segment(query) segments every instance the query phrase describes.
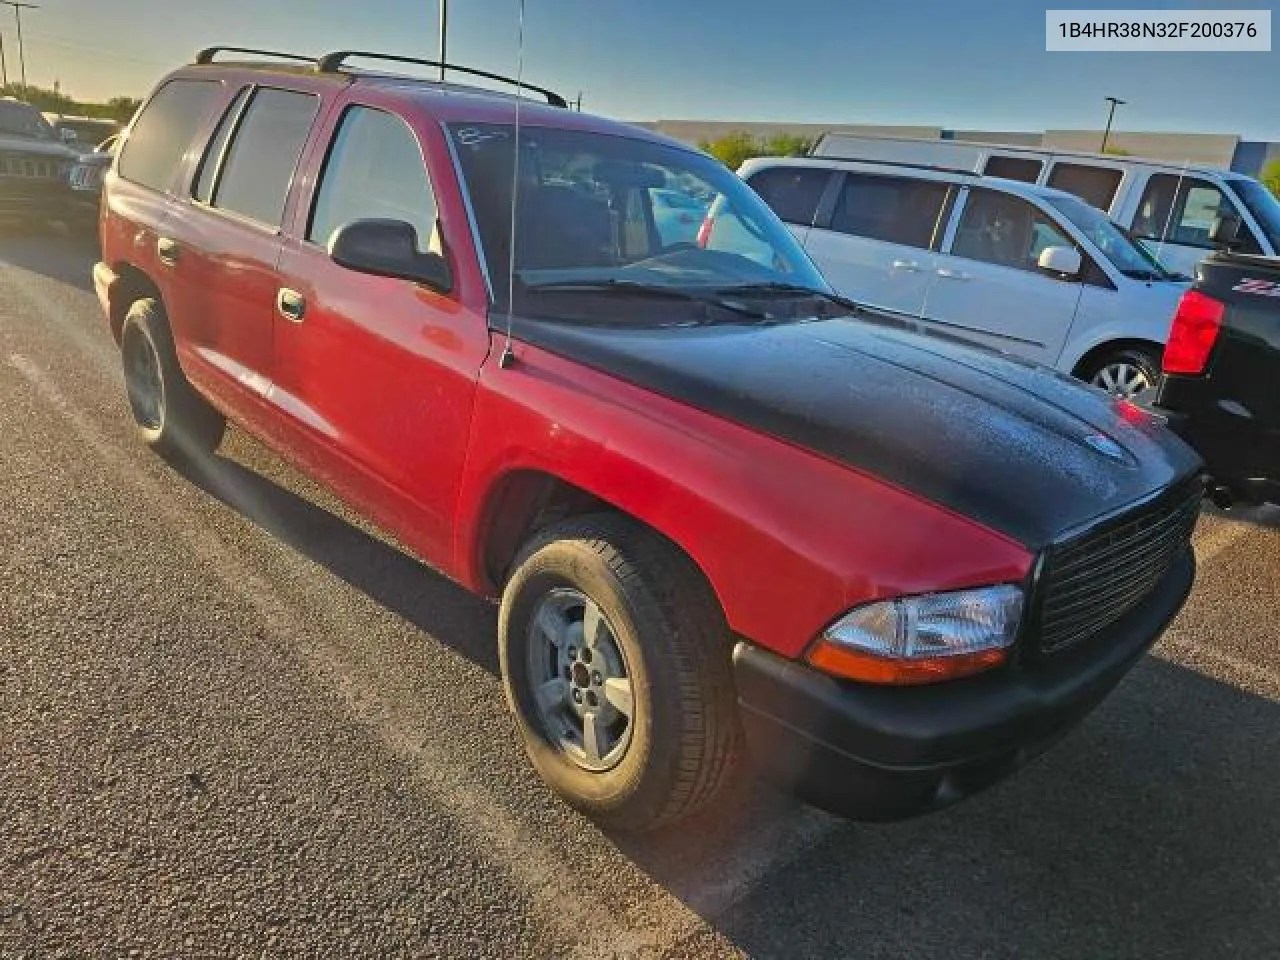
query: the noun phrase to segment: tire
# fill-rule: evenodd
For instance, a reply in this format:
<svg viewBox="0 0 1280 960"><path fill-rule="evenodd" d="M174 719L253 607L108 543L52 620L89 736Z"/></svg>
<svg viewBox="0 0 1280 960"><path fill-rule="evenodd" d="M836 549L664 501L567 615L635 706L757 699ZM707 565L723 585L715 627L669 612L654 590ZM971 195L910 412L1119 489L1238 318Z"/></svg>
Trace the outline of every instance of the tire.
<svg viewBox="0 0 1280 960"><path fill-rule="evenodd" d="M153 299L143 299L133 304L123 324L121 334L121 354L130 409L142 440L163 457L173 460L194 459L211 454L219 445L225 431L225 419L190 384L180 368L164 309Z"/></svg>
<svg viewBox="0 0 1280 960"><path fill-rule="evenodd" d="M1161 356L1157 348L1144 346L1129 346L1110 351L1091 363L1080 378L1114 395L1132 399L1150 399L1159 385L1161 374Z"/></svg>
<svg viewBox="0 0 1280 960"><path fill-rule="evenodd" d="M726 626L717 602L694 565L672 545L638 525L618 516L600 515L567 521L541 532L520 554L502 598L499 620L500 661L506 694L534 768L570 805L608 827L630 831L651 830L692 814L711 800L736 770L742 751ZM602 623L594 644L583 644L588 603L596 606ZM539 699L538 690L548 691L551 677L563 681L562 696ZM595 714L596 750L588 746L586 713ZM629 702L616 694L625 680L631 705L629 718L616 704ZM551 643L547 622L560 634L560 646ZM570 656L577 637L577 660Z"/></svg>

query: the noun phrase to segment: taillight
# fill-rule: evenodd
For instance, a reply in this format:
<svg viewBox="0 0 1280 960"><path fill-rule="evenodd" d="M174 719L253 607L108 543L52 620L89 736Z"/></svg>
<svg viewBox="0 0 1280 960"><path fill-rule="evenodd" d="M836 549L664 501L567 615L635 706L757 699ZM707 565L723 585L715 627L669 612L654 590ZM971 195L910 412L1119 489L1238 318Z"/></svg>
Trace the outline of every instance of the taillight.
<svg viewBox="0 0 1280 960"><path fill-rule="evenodd" d="M702 249L708 248L714 226L714 219L709 213L703 221L698 231L696 238L697 246Z"/></svg>
<svg viewBox="0 0 1280 960"><path fill-rule="evenodd" d="M1169 338L1163 357L1163 371L1169 374L1202 374L1221 329L1225 307L1223 303L1199 291L1189 290L1182 297L1173 321Z"/></svg>

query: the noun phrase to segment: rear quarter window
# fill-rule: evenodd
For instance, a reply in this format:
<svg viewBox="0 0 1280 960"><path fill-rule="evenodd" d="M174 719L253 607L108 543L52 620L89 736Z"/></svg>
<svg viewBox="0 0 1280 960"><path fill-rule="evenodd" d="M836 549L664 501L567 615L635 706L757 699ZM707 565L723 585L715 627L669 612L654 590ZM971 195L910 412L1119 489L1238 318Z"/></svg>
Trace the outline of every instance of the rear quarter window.
<svg viewBox="0 0 1280 960"><path fill-rule="evenodd" d="M169 82L159 89L137 118L120 155L118 169L120 176L132 182L160 191L168 191L173 185L176 172L219 94L221 83L210 80L177 79Z"/></svg>

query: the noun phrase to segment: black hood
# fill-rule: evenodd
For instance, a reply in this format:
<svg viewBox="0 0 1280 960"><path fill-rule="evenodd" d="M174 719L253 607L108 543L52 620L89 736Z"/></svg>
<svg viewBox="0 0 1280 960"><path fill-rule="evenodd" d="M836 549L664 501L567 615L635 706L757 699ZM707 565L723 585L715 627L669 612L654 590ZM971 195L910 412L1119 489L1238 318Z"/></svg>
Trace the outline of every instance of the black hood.
<svg viewBox="0 0 1280 960"><path fill-rule="evenodd" d="M31 137L0 133L0 153L21 154L74 162L78 155L75 151L58 142Z"/></svg>
<svg viewBox="0 0 1280 960"><path fill-rule="evenodd" d="M603 326L516 318L513 331L521 340L875 475L999 531L1036 550L1069 531L1194 474L1201 467L1197 456L1168 430L1145 417L1122 418L1110 397L1052 370L875 319L838 318L765 325L717 325L686 327Z"/></svg>

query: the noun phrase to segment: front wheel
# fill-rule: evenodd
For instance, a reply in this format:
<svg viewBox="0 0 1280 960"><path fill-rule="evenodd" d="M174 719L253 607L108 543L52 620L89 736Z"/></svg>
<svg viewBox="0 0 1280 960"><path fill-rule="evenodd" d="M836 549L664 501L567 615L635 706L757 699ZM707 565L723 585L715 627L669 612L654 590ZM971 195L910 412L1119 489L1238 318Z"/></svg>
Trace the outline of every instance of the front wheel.
<svg viewBox="0 0 1280 960"><path fill-rule="evenodd" d="M502 597L499 628L500 657L506 694L534 767L568 803L608 826L628 830L651 829L690 814L707 803L731 775L741 751L726 629L721 611L699 573L682 553L650 532L622 518L599 516L566 522L544 531L522 552Z"/></svg>
<svg viewBox="0 0 1280 960"><path fill-rule="evenodd" d="M1161 374L1161 357L1153 347L1134 346L1119 349L1106 354L1094 363L1085 373L1084 379L1117 397L1143 402L1153 399Z"/></svg>

